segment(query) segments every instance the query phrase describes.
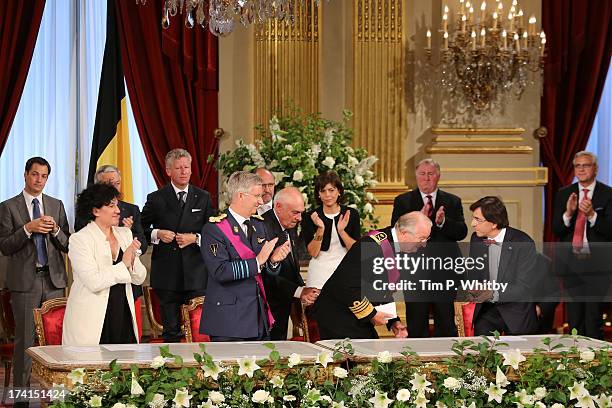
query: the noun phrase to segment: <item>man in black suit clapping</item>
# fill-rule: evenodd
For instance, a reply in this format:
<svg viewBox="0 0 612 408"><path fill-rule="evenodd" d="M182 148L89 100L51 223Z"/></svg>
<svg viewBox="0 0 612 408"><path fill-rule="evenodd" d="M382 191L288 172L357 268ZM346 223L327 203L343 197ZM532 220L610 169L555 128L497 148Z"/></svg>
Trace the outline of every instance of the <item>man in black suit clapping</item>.
<svg viewBox="0 0 612 408"><path fill-rule="evenodd" d="M200 233L205 223L214 212L209 193L189 183L191 175L191 156L185 149L172 149L166 156L166 172L171 180L170 184L148 195L147 200L142 212L142 224L146 235L153 247L151 262L151 275L150 282L160 299L163 330L163 338L165 342L179 342L183 335L180 329L180 306L192 298L204 295L207 279L206 268L200 252Z"/></svg>
<svg viewBox="0 0 612 408"><path fill-rule="evenodd" d="M420 211L432 221L431 234L427 246L423 251L426 257L457 258L461 255L457 242L465 238L467 234L467 227L465 223L461 199L457 196L439 189L438 184L440 177L440 165L432 159L423 159L416 165L416 179L418 188L397 196L394 201L391 223L393 226L403 214L415 211ZM448 337L457 335L454 319L454 308L452 299L445 293L434 294L430 292L424 293L413 293L406 296L406 321L409 337L429 337L429 307L433 307L435 326L434 336ZM451 271L437 271L417 272L420 277L443 282L447 279L455 279ZM422 275L427 272L427 276Z"/></svg>
<svg viewBox="0 0 612 408"><path fill-rule="evenodd" d="M279 274L275 276L270 274L263 275L266 292L271 310L275 319L275 323L271 331L271 340L287 340L288 320L293 299L298 298L306 305L313 304L320 290L314 288L306 288L300 272L297 243L298 238L296 228L301 220L301 216L305 209L304 202L301 192L296 187L286 187L275 195L273 202L273 208L263 214L267 241L278 238L277 247L289 240L291 251L288 256L281 262Z"/></svg>

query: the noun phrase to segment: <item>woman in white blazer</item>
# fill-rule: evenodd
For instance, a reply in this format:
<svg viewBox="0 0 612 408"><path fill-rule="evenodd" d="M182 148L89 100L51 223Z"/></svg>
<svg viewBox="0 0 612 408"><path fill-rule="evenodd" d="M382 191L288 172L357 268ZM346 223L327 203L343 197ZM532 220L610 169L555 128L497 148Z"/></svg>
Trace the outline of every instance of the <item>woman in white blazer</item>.
<svg viewBox="0 0 612 408"><path fill-rule="evenodd" d="M70 237L68 255L72 265L73 281L68 299L63 325L62 345L90 345L120 343L137 343L138 335L131 284L142 284L146 275L146 270L138 258L140 245L139 241L133 238L130 229L125 227L118 227L120 211L118 205L119 192L112 185L102 184L94 184L86 189L78 196L76 206L77 217L90 220L88 225Z"/></svg>

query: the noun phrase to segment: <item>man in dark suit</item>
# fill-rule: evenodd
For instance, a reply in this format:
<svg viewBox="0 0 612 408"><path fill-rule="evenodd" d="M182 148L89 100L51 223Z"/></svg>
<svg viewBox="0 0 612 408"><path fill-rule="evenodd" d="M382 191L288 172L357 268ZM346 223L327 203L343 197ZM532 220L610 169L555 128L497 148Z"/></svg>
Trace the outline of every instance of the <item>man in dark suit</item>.
<svg viewBox="0 0 612 408"><path fill-rule="evenodd" d="M276 194L273 201L273 208L263 214L267 240L278 238L277 247L289 241L290 250L289 254L281 263L280 271L278 275L263 274L263 278L269 304L276 322L271 331L271 340L287 340L288 321L293 299L298 298L306 305L313 304L319 292L317 288L306 288L300 272L297 241L298 237L296 229L301 220L301 216L305 209L304 202L301 192L296 187L287 187Z"/></svg>
<svg viewBox="0 0 612 408"><path fill-rule="evenodd" d="M483 260L481 268L474 268L468 274L468 281L507 283L506 289L472 289L469 294L471 300L477 303L473 317L475 335L488 335L495 331L509 335L534 334L538 328L535 303L521 302L521 298L530 299L531 285L537 260L537 254L534 241L525 233L509 226L506 207L498 197L486 196L469 206L473 214L471 226L475 229L470 241L470 258Z"/></svg>
<svg viewBox="0 0 612 408"><path fill-rule="evenodd" d="M191 156L185 149L173 149L166 156L166 173L171 178L171 183L155 192L149 194L142 212L142 224L146 236L152 245L150 285L155 289L160 301L163 330L163 338L165 342L179 342L183 335L180 328L180 307L192 298L204 295L207 277L206 268L200 253L200 233L205 223L214 212L209 193L189 183L191 175Z"/></svg>
<svg viewBox="0 0 612 408"><path fill-rule="evenodd" d="M564 243L558 252L559 256L556 263L569 297L566 304L568 321L571 328L576 328L581 335L603 339L602 299L610 288L611 265L610 246L612 239L612 188L606 184L596 181L597 171L597 158L593 153L583 151L576 153L573 163L575 175L578 182L560 189L556 196L553 223L554 234Z"/></svg>
<svg viewBox="0 0 612 408"><path fill-rule="evenodd" d="M440 177L440 165L432 159L424 159L417 164L416 169L417 189L401 194L395 198L392 215L391 225L394 225L401 215L414 211L420 211L428 217L433 223L431 234L428 244L422 251L426 257L456 258L462 256L457 242L465 238L467 234L467 227L465 223L461 199L457 196L439 189L438 184ZM409 337L429 337L429 310L431 305L433 310L435 326L434 336L448 337L457 335L454 319L454 307L452 301L444 301L450 297L442 293L435 294L430 291L426 293L413 293L406 299L414 298L415 300L406 302L406 315ZM422 279L429 279L436 282L444 282L448 279L455 279L451 271L432 270L425 272L420 270L418 273Z"/></svg>
<svg viewBox="0 0 612 408"><path fill-rule="evenodd" d="M35 330L32 310L41 306L43 301L64 296L64 289L67 284L64 253L68 252L69 228L63 203L59 200L42 193L51 170L49 163L42 157L33 157L26 162L24 178L26 183L23 192L0 204L0 250L8 259L7 285L11 292L11 301L16 327L13 361L14 387L27 387L30 382L31 360L25 353L26 349L34 344Z"/></svg>
<svg viewBox="0 0 612 408"><path fill-rule="evenodd" d="M406 328L397 317L375 308L376 303L393 303L393 293L380 285L399 282L400 272L395 268L387 269L387 273L378 274L376 267L380 260L394 259L399 252L414 253L427 242L432 226L431 221L422 213L415 211L399 217L394 226L371 232L367 234L351 247L337 268L323 286L314 307L314 313L322 339L363 338L379 338L374 326L384 325L394 333L395 337L407 337Z"/></svg>
<svg viewBox="0 0 612 408"><path fill-rule="evenodd" d="M263 191L261 177L248 172L238 171L231 175L227 183L227 188L231 201L227 211L217 217L212 217L202 230L202 240L201 253L209 271L207 293L202 312L200 332L209 335L212 341L219 342L261 340L269 339L274 320L268 301L267 293L264 287L262 275L267 273L278 274L281 263L291 251L288 241L275 249L278 238L267 241L263 218L256 214L257 207L262 204Z"/></svg>

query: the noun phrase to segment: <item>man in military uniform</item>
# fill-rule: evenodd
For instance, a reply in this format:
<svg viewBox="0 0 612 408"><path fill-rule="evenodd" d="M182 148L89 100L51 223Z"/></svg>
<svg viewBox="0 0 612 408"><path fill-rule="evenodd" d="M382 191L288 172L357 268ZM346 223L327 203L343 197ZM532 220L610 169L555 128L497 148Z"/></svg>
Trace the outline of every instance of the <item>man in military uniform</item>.
<svg viewBox="0 0 612 408"><path fill-rule="evenodd" d="M227 183L228 194L232 198L227 212L217 217L211 217L203 229L201 251L209 272L206 296L202 313L200 332L209 335L212 341L244 341L268 339L274 320L268 304L261 273L279 274L280 270L280 263L291 252L288 242L274 249L278 238L267 241L262 217L256 214L257 207L262 204L263 191L261 177L248 172L240 171L232 174Z"/></svg>
<svg viewBox="0 0 612 408"><path fill-rule="evenodd" d="M357 244L353 245L330 278L323 287L315 305L315 315L322 339L361 338L378 338L375 326L386 324L396 337L407 337L406 328L399 319L382 311L378 311L368 298L362 295L362 282L369 286L374 276L379 276L387 282L399 280L397 269L389 270L387 274L373 275L375 258L393 258L397 252L414 252L427 241L431 231L432 223L422 212L416 211L399 217L394 226L385 228L379 231L373 231L361 238ZM392 302L392 292L378 294Z"/></svg>

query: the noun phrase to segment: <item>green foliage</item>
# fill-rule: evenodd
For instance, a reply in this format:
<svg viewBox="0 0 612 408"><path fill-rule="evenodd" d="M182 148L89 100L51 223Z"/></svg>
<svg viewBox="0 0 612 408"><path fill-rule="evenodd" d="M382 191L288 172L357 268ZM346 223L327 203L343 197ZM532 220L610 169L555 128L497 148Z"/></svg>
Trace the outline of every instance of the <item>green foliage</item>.
<svg viewBox="0 0 612 408"><path fill-rule="evenodd" d="M277 185L277 191L287 186L296 186L304 194L307 210L316 206L315 201L314 181L319 174L331 170L335 171L341 179L345 190L344 196L346 203L359 211L363 224L375 225L377 221L373 215L375 196L365 190L377 184L372 168L377 159L362 148L352 148L351 143L353 131L346 125L353 113L344 110L342 123L323 119L317 114L305 115L295 108L290 114L280 117L273 116L269 124L269 137L262 125L257 128L262 139L254 144L246 144L240 139L234 149L221 155L217 166L226 178L236 171L250 171L260 167L267 168L274 174ZM229 197L222 193L220 207L229 204Z"/></svg>
<svg viewBox="0 0 612 408"><path fill-rule="evenodd" d="M578 347L580 338L573 336L576 342L567 351L559 351L559 346L549 339L542 341L543 348L527 356L509 348L496 336L474 340L456 341L452 348L455 355L439 362L423 364L409 348L392 357L388 352L382 352L369 363L357 364L349 362L355 358L353 347L348 339L338 343L334 351L319 354L314 363L295 363L301 358L281 356L273 343L265 344L270 350L268 358L256 361L253 357L238 359L235 365L221 366L206 353L204 346L193 356L200 366L186 367L166 348L159 349L164 359L153 362L154 367L123 370L113 361L108 372L98 371L85 375L82 369L73 371L69 377L79 382L86 377L85 384L76 384L64 402L56 401L52 407L69 407L100 406L118 408L147 407L155 408L183 406L217 408L240 407L254 408L273 407L385 407L455 407L459 408L504 407L520 408L605 407L612 402L612 375L611 348L587 349Z"/></svg>

